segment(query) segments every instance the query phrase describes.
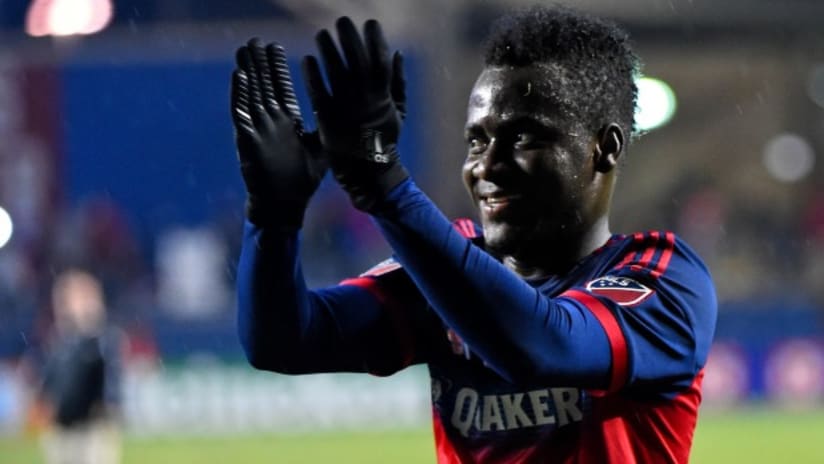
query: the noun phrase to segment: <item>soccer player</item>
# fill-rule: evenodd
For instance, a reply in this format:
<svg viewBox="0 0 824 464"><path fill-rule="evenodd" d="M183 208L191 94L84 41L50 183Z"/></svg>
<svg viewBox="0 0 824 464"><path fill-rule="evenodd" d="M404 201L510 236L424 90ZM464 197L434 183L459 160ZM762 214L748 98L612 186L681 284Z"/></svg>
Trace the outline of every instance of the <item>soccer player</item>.
<svg viewBox="0 0 824 464"><path fill-rule="evenodd" d="M239 337L249 361L255 368L290 374L341 371L389 375L413 364L425 363L430 370L436 454L439 463L687 463L701 396L702 376L716 321L716 299L711 277L698 256L670 231L611 233L608 220L614 184L633 131L637 64L626 34L610 23L567 9L540 7L513 13L497 21L484 47L485 64L469 96L463 180L479 213L480 227L465 219L450 222L411 180L396 149L406 106L401 54L391 55L378 22L366 21L362 35L348 17L337 20L337 41L325 29L316 36L320 59L305 57L303 71L319 130L304 132L281 46L253 40L239 49L233 81L232 111L241 170L248 190L247 221L238 271ZM394 251L393 258L360 275L329 288L307 289L300 265L300 230L305 207L328 166L356 208L369 213Z"/></svg>

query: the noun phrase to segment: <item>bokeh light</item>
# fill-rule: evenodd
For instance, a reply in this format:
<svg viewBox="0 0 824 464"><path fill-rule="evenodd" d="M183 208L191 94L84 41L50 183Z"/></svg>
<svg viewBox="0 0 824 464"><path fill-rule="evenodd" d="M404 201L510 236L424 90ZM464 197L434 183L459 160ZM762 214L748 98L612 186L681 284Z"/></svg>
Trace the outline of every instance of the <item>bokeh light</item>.
<svg viewBox="0 0 824 464"><path fill-rule="evenodd" d="M809 175L813 168L815 160L814 150L806 139L798 135L790 133L782 133L769 140L764 149L763 162L770 175L781 182L796 182Z"/></svg>
<svg viewBox="0 0 824 464"><path fill-rule="evenodd" d="M11 218L7 211L4 208L0 207L0 248L4 247L8 242L10 240L13 233L13 223Z"/></svg>
<svg viewBox="0 0 824 464"><path fill-rule="evenodd" d="M805 404L811 404L816 402L824 392L824 350L820 344L809 340L798 339L785 342L777 346L768 356L765 368L766 384L769 395L773 398L786 403Z"/></svg>
<svg viewBox="0 0 824 464"><path fill-rule="evenodd" d="M731 406L745 399L748 394L751 381L747 358L744 350L730 343L718 342L712 348L705 369L705 376L703 384L703 392L706 400L716 406Z"/></svg>
<svg viewBox="0 0 824 464"><path fill-rule="evenodd" d="M665 82L659 79L648 77L641 77L636 80L638 91L635 121L637 129L643 131L648 131L663 126L671 120L676 111L677 103L675 94L671 87Z"/></svg>

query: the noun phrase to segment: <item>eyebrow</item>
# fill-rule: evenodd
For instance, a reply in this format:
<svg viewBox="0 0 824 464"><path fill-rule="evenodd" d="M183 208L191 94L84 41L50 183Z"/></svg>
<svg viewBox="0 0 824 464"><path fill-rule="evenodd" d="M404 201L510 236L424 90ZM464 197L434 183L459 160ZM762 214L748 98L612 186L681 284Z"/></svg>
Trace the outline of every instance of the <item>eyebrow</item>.
<svg viewBox="0 0 824 464"><path fill-rule="evenodd" d="M559 120L543 116L538 116L533 113L527 114L517 114L502 121L500 125L505 126L524 125L545 127L546 128L555 128L559 126Z"/></svg>
<svg viewBox="0 0 824 464"><path fill-rule="evenodd" d="M534 131L545 133L555 133L559 134L563 133L562 126L564 125L562 121L558 119L551 119L547 117L537 117L533 114L518 114L510 118L507 118L498 122L495 127L495 131L507 131L511 130L515 127L522 126ZM470 124L465 126L464 131L465 135L472 135L478 133L487 132L482 121L475 121Z"/></svg>

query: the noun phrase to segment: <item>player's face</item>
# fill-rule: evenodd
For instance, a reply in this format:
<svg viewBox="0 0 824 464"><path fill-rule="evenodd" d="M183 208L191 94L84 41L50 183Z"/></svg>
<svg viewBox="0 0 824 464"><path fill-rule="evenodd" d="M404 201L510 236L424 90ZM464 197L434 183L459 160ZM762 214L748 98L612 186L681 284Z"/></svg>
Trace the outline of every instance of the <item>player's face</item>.
<svg viewBox="0 0 824 464"><path fill-rule="evenodd" d="M487 247L497 255L519 258L532 254L546 254L561 249L589 226L595 187L593 161L594 136L573 121L557 104L560 98L557 74L543 65L523 67L488 67L481 73L471 93L466 128L468 154L463 166L463 180L479 210Z"/></svg>

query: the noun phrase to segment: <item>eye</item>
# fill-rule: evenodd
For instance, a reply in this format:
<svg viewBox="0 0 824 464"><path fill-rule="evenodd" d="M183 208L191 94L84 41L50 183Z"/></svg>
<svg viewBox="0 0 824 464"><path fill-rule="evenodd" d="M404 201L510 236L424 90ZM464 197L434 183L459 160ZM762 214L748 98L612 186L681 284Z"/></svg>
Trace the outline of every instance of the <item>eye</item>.
<svg viewBox="0 0 824 464"><path fill-rule="evenodd" d="M525 132L521 132L516 135L515 142L515 146L519 148L527 148L536 143L537 137L533 133Z"/></svg>
<svg viewBox="0 0 824 464"><path fill-rule="evenodd" d="M479 154L485 151L487 145L486 141L478 137L470 137L467 141L468 147L469 145L469 150L470 154Z"/></svg>

